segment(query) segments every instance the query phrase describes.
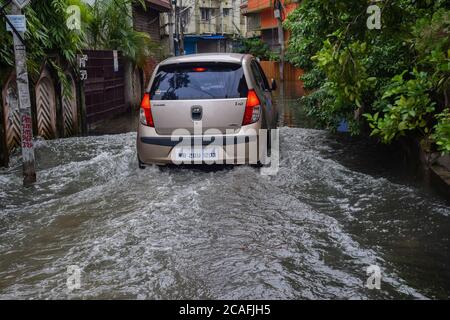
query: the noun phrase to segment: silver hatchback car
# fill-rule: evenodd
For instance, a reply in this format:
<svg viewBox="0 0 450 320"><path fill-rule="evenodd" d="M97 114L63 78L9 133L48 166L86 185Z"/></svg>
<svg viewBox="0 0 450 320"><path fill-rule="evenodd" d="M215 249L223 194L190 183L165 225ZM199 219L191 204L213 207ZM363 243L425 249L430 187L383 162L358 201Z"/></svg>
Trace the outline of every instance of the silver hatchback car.
<svg viewBox="0 0 450 320"><path fill-rule="evenodd" d="M270 152L270 130L276 128L279 111L272 102L272 91L276 89L276 82L273 80L269 83L258 61L252 55L234 54L195 54L166 59L157 66L151 78L141 103L137 142L137 150L139 165L142 169L147 164L213 163L224 164L261 163L263 158Z"/></svg>

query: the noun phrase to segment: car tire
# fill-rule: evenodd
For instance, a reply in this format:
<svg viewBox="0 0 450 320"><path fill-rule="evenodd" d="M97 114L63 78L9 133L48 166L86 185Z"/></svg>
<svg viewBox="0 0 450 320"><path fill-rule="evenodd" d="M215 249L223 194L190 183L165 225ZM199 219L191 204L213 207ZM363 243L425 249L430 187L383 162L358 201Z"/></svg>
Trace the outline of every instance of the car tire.
<svg viewBox="0 0 450 320"><path fill-rule="evenodd" d="M139 156L138 158L138 163L139 169L145 169L146 167L144 163L139 159Z"/></svg>
<svg viewBox="0 0 450 320"><path fill-rule="evenodd" d="M267 157L270 157L271 155L271 129L267 129L267 133L266 150ZM259 159L257 163L255 166L259 168L265 166Z"/></svg>

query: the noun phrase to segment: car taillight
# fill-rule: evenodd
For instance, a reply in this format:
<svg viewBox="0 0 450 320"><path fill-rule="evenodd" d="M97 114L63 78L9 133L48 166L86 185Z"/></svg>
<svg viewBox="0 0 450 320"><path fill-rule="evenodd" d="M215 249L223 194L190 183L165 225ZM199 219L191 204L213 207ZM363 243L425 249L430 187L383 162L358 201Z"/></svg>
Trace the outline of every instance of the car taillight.
<svg viewBox="0 0 450 320"><path fill-rule="evenodd" d="M145 125L152 127L154 127L154 124L151 111L150 96L148 93L145 93L141 103L140 114L140 122Z"/></svg>
<svg viewBox="0 0 450 320"><path fill-rule="evenodd" d="M248 93L247 99L244 116L243 120L242 125L246 125L254 123L258 121L260 116L261 111L261 107L259 98L254 90L249 90Z"/></svg>

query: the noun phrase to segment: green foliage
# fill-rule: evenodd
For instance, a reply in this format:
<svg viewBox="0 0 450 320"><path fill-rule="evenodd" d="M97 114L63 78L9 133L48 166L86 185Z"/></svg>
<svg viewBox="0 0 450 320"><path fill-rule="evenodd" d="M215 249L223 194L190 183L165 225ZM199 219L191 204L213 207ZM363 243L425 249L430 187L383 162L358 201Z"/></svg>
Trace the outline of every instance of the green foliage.
<svg viewBox="0 0 450 320"><path fill-rule="evenodd" d="M445 154L450 153L450 109L445 109L444 111L436 116L438 123L434 127L435 131L432 137L438 147L438 150Z"/></svg>
<svg viewBox="0 0 450 320"><path fill-rule="evenodd" d="M286 52L286 57L289 62L298 67L303 69L305 73L302 79L305 89L310 90L317 89L323 85L325 78L325 74L315 65L311 59L322 47L323 42L326 38L328 34L332 33L334 29L334 22L331 15L327 11L327 7L322 5L327 3L316 3L313 1L302 1L301 5L288 16L284 23L284 27L291 32ZM320 121L326 119L317 119ZM305 103L312 103L313 101Z"/></svg>
<svg viewBox="0 0 450 320"><path fill-rule="evenodd" d="M322 47L322 43L326 39L327 35L333 32L335 24L333 20L333 16L328 11L328 1L302 1L301 5L288 16L284 23L284 27L291 32L287 48L286 56L289 61L296 66L308 71L312 70L315 66L311 59Z"/></svg>
<svg viewBox="0 0 450 320"><path fill-rule="evenodd" d="M270 47L259 38L249 38L241 40L241 45L238 51L240 53L248 53L253 55L261 60L265 60L278 61L279 59L278 55L270 50Z"/></svg>
<svg viewBox="0 0 450 320"><path fill-rule="evenodd" d="M325 73L331 85L330 89L333 95L337 99L335 103L339 105L351 105L355 108L361 108L363 103L363 96L366 91L372 89L376 82L376 78L368 76L367 69L363 59L366 54L367 48L367 43L354 42L342 50L332 46L327 38L322 49L316 56L312 57L312 60L317 62L317 64Z"/></svg>
<svg viewBox="0 0 450 320"><path fill-rule="evenodd" d="M382 114L378 119L374 119L378 114L372 117L367 114L367 118L372 129L372 135L380 136L383 142L389 143L398 136L405 135L408 130L424 138L428 138L433 130L437 131L432 135L436 143L438 149L444 152L448 152L446 147L445 138L441 135L445 132L445 112L433 117L434 112L448 105L448 99L450 68L450 45L449 28L450 24L449 11L441 8L435 12L426 14L417 20L412 28L412 43L416 53L414 69L412 73L413 78L406 81L403 76L407 71L392 78L391 83L385 87L385 92L380 100L376 101L375 106L382 110ZM386 104L387 100L395 98L395 104ZM437 119L439 123L432 128ZM421 72L416 71L420 68ZM440 131L437 133L438 127Z"/></svg>
<svg viewBox="0 0 450 320"><path fill-rule="evenodd" d="M304 70L303 81L310 94L301 100L312 115L325 127L334 131L342 119L348 120L353 135L360 133L362 128L369 128L373 136L379 137L382 142L388 143L402 135L415 135L421 138L433 138L440 151L449 152L444 146L446 140L442 138L448 120L441 111L449 105L450 69L450 4L446 1L417 0L419 1L397 0L378 2L382 12L382 30L369 30L366 25L368 15L366 11L370 3L365 0L345 1L303 0L298 8L288 16L284 24L290 32L290 37L287 55L290 62Z"/></svg>
<svg viewBox="0 0 450 320"><path fill-rule="evenodd" d="M96 49L116 49L122 51L123 55L129 58L139 66L143 66L147 58L153 55L160 48L155 41L153 41L147 33L135 31L133 27L131 11L131 7L134 3L138 3L145 8L145 3L141 0L137 1L127 0L96 0L91 9L91 13L92 17L88 25L89 43L89 47Z"/></svg>
<svg viewBox="0 0 450 320"><path fill-rule="evenodd" d="M145 33L135 31L132 24L131 7L134 3L145 6L144 0L97 0L92 7L81 0L50 0L46 1L34 0L24 10L27 20L27 30L25 37L27 48L27 67L31 76L38 75L43 62L47 61L56 71L62 84L67 81L64 75L63 68L66 63L75 67L77 53L81 53L82 49L116 49L122 51L124 55L128 57L139 66L143 65L147 57L154 55L159 46ZM7 70L14 66L12 39L12 33L6 31L5 22L0 23L0 79L8 74ZM66 9L71 5L76 5L80 8L82 30L69 30L66 24L67 16ZM4 4L5 0L0 0L0 5Z"/></svg>
<svg viewBox="0 0 450 320"><path fill-rule="evenodd" d="M308 115L313 117L318 125L324 127L329 128L333 131L337 128L342 118L346 118L347 116L346 112L333 103L336 98L330 94L331 90L328 90L325 86L312 92L308 95L301 98L300 101L307 111Z"/></svg>
<svg viewBox="0 0 450 320"><path fill-rule="evenodd" d="M409 131L419 130L424 135L429 133L429 116L435 109L435 103L432 102L428 94L432 88L432 83L429 79L427 73L414 70L412 74L413 78L405 81L404 74L397 75L393 78L391 83L383 95L382 100L392 102L387 104L386 108L382 111L384 116L380 117L378 112L373 115L369 114L365 114L373 133L370 134L380 136L383 142L388 143L395 139L396 137L404 135Z"/></svg>
<svg viewBox="0 0 450 320"><path fill-rule="evenodd" d="M85 35L83 31L73 31L68 29L66 25L66 10L69 5L75 4L83 8L82 12L86 12L86 7L83 2L75 0L53 0L49 1L33 1L23 10L27 18L27 31L25 34L25 39L27 47L27 65L29 73L33 76L38 74L43 61L48 60L51 65L55 67L59 74L62 75L62 65L58 61L47 54L50 52L63 58L68 64L75 64L76 60L76 54L80 52L83 47L85 39ZM10 68L14 65L12 40L12 33L6 31L5 22L0 23L0 70L4 71ZM61 81L65 82L65 77L60 77ZM0 1L1 6L4 1Z"/></svg>
<svg viewBox="0 0 450 320"><path fill-rule="evenodd" d="M450 11L441 8L430 17L424 17L418 20L413 30L415 37L415 47L417 51L417 60L421 68L429 72L436 88L441 93L445 95L446 99L445 104L448 105L448 93L450 86Z"/></svg>

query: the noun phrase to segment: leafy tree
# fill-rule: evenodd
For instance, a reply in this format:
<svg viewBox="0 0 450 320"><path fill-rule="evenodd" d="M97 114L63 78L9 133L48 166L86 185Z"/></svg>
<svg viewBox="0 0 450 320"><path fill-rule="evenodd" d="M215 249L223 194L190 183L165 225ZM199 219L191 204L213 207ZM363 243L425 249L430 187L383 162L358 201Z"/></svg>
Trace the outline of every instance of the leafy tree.
<svg viewBox="0 0 450 320"><path fill-rule="evenodd" d="M450 153L450 109L446 109L435 117L439 120L438 121L434 128L434 133L432 137L436 143L438 149L444 154Z"/></svg>
<svg viewBox="0 0 450 320"><path fill-rule="evenodd" d="M414 135L420 138L433 139L441 146L449 141L440 135L447 133L445 125L439 125L443 121L448 121L445 115L436 116L449 105L449 25L449 5L447 1L413 0L393 0L378 2L382 12L382 30L370 30L366 27L368 2L364 0L347 1L303 0L300 5L287 19L285 26L291 33L287 56L290 62L306 70L302 79L310 94L301 100L311 115L315 116L322 125L334 130L342 119L348 120L353 134L357 134L367 127L386 144L403 135Z"/></svg>
<svg viewBox="0 0 450 320"><path fill-rule="evenodd" d="M279 58L276 53L271 51L269 46L260 39L255 37L256 38L241 39L241 45L238 51L240 53L248 53L262 60L278 61Z"/></svg>
<svg viewBox="0 0 450 320"><path fill-rule="evenodd" d="M64 59L66 63L74 65L76 61L76 55L80 52L84 45L85 41L85 35L83 31L75 30L69 30L66 25L66 21L67 17L66 10L69 5L78 5L82 10L82 17L86 19L86 7L82 1L78 0L53 0L49 1L33 1L23 10L27 18L27 31L25 34L25 40L27 47L27 64L29 73L35 77L38 73L43 61L47 60L60 74L60 80L64 81L65 77L62 71L62 65L55 59L47 54L50 53L55 53ZM3 77L7 75L7 70L13 67L14 63L12 39L12 33L6 31L5 23L0 23L0 70ZM4 4L4 0L0 0L0 5Z"/></svg>
<svg viewBox="0 0 450 320"><path fill-rule="evenodd" d="M59 74L60 81L65 82L66 80L63 70L63 64L76 65L76 55L84 49L116 49L122 51L125 56L129 58L138 65L143 65L146 58L153 55L158 46L151 40L148 34L135 31L132 24L131 7L134 3L145 6L144 0L96 0L93 6L86 4L81 0L33 0L24 10L27 20L27 30L25 37L27 48L27 66L32 77L38 75L43 61L48 61ZM4 23L0 23L0 80L4 80L8 72L14 65L12 38L11 32L7 32ZM68 16L66 9L71 5L76 5L80 8L82 21L82 30L70 30L66 24ZM0 0L0 5L4 4L5 0ZM63 57L62 62L55 57Z"/></svg>
<svg viewBox="0 0 450 320"><path fill-rule="evenodd" d="M435 111L435 103L431 101L428 93L432 88L432 83L425 72L419 72L415 69L411 74L412 78L408 80L404 80L404 74L397 75L393 78L391 83L381 98L384 101L389 101L383 111L384 117L379 117L378 111L375 115L367 114L365 115L369 122L369 124L372 129L372 135L377 135L381 137L383 142L389 143L394 139L399 136L405 135L408 131L418 130L423 135L429 134L429 129L427 125L431 113Z"/></svg>
<svg viewBox="0 0 450 320"><path fill-rule="evenodd" d="M159 47L150 37L147 33L134 30L132 20L132 12L131 7L134 5L140 5L145 9L145 2L142 0L135 1L129 0L96 0L91 8L92 19L88 25L88 39L89 47L95 49L116 49L122 51L123 55L129 58L139 66L143 66L147 58L155 54Z"/></svg>

